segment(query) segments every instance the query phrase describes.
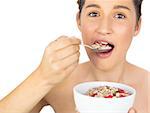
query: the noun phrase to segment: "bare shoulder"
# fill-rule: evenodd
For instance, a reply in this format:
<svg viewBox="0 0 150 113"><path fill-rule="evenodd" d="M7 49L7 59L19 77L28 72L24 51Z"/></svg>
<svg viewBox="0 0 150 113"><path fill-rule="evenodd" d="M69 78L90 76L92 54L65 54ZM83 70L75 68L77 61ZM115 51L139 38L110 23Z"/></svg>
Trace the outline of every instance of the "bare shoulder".
<svg viewBox="0 0 150 113"><path fill-rule="evenodd" d="M148 107L149 109L148 104L149 106L148 101L148 97L150 94L147 93L150 93L149 90L149 78L150 74L149 76L150 73L146 70L140 67L136 66L132 64L129 64L128 69L129 71L128 76L129 74L128 79L128 81L129 85L130 85L135 88L137 93L136 94L135 102L134 107L139 113L148 113Z"/></svg>
<svg viewBox="0 0 150 113"><path fill-rule="evenodd" d="M87 73L87 71L86 73L88 67L87 64L88 63L81 63L83 64L79 64L76 68L72 73L72 74L68 76L65 80L58 84L53 88L51 90L44 98L49 104L51 106L52 106L55 111L59 111L59 109L61 113L65 108L66 106L70 106L69 109L75 109L71 107L75 106L73 104L72 92L72 88L78 83L83 81L84 79L85 81L85 77Z"/></svg>
<svg viewBox="0 0 150 113"><path fill-rule="evenodd" d="M150 72L142 68L132 64L129 64L128 69L129 71L128 76L129 74L128 78L125 79L128 80L129 85L130 83L135 89L136 87L136 90L140 93L138 94L142 94L144 96L142 93L143 92L145 92L145 94L148 94L148 90L149 86L148 88L149 80L150 73L149 75Z"/></svg>
<svg viewBox="0 0 150 113"><path fill-rule="evenodd" d="M129 64L128 69L133 76L134 77L135 77L140 80L144 80L148 81L148 77L150 76L149 72L150 73L147 69L146 71L145 69L135 65L131 64Z"/></svg>
<svg viewBox="0 0 150 113"><path fill-rule="evenodd" d="M70 77L82 77L80 78L87 76L87 75L90 71L89 62L84 62L86 63L79 64L75 70L73 72Z"/></svg>
<svg viewBox="0 0 150 113"><path fill-rule="evenodd" d="M148 91L149 99L149 106L150 104L150 72L148 72L148 89L149 93Z"/></svg>
<svg viewBox="0 0 150 113"><path fill-rule="evenodd" d="M80 64L79 64L75 70L74 69L74 73L72 73L72 74L82 71L86 72L89 67L90 62L85 62Z"/></svg>
<svg viewBox="0 0 150 113"><path fill-rule="evenodd" d="M86 63L79 64L73 72L72 72L70 76L68 76L68 78L63 81L61 85L64 89L64 87L69 87L71 90L73 86L81 82L87 81L88 80L88 76L90 72L91 71L89 66L89 62L84 62Z"/></svg>
<svg viewBox="0 0 150 113"><path fill-rule="evenodd" d="M89 80L89 76L91 72L90 63L91 62L86 62L84 63L78 65L78 66L69 77L67 81L75 80L73 81L76 83L87 81Z"/></svg>
<svg viewBox="0 0 150 113"><path fill-rule="evenodd" d="M148 72L148 79L150 85L150 72Z"/></svg>

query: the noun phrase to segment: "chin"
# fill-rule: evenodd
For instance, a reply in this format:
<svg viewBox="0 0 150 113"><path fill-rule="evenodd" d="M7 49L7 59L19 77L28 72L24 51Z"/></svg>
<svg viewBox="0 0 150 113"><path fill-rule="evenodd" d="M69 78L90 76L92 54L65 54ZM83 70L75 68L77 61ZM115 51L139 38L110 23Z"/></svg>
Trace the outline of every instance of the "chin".
<svg viewBox="0 0 150 113"><path fill-rule="evenodd" d="M104 71L108 71L113 69L115 67L116 63L115 61L117 61L111 57L103 59L100 58L95 55L91 54L90 56L89 54L89 58L91 63L96 69Z"/></svg>
<svg viewBox="0 0 150 113"><path fill-rule="evenodd" d="M109 63L110 64L106 63L108 64L104 63L100 63L96 62L97 63L93 62L92 62L95 68L102 71L108 71L112 69L113 69L114 65Z"/></svg>

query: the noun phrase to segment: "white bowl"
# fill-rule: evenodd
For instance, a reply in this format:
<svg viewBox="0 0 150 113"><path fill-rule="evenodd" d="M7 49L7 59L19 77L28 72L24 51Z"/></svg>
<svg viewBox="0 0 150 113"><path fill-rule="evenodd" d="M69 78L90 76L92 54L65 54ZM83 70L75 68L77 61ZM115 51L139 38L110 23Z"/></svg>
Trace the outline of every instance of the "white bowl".
<svg viewBox="0 0 150 113"><path fill-rule="evenodd" d="M100 82L96 81L94 82L87 82L81 83L77 85L73 88L74 98L75 103L77 111L81 113L128 113L128 111L133 105L136 93L136 90L133 88L127 85L119 83L111 82ZM126 97L116 98L105 98L91 97L87 95L85 95L88 90L100 86L108 86L120 88L125 90L132 94Z"/></svg>

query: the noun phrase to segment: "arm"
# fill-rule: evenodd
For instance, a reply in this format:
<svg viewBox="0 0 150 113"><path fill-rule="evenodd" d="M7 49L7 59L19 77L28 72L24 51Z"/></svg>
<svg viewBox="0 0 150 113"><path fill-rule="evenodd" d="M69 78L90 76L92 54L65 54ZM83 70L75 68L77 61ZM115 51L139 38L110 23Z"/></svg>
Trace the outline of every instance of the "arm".
<svg viewBox="0 0 150 113"><path fill-rule="evenodd" d="M43 80L36 75L40 75L39 74L38 72L33 72L26 80L13 91L7 96L0 101L0 113L29 113L42 99L51 88L52 86L46 83L48 81Z"/></svg>
<svg viewBox="0 0 150 113"><path fill-rule="evenodd" d="M41 111L43 107L48 105L46 101L43 99L29 112L32 113L40 113L40 111Z"/></svg>
<svg viewBox="0 0 150 113"><path fill-rule="evenodd" d="M45 96L54 86L62 81L68 76L69 76L78 64L79 58L79 48L80 40L75 38L70 38L63 36L58 39L58 40L51 43L48 46L45 50L41 63L37 69L22 83L14 90L7 96L0 101L0 113L30 113L34 108Z"/></svg>

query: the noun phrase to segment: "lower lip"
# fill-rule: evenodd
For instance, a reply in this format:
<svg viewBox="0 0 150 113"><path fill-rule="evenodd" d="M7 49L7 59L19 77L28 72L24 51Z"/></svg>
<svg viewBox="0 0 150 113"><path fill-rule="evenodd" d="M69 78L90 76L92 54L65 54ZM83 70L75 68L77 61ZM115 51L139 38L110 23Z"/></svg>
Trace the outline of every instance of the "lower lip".
<svg viewBox="0 0 150 113"><path fill-rule="evenodd" d="M96 54L99 58L103 58L103 59L107 58L111 56L113 50L107 53L96 53Z"/></svg>

